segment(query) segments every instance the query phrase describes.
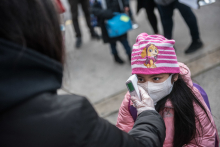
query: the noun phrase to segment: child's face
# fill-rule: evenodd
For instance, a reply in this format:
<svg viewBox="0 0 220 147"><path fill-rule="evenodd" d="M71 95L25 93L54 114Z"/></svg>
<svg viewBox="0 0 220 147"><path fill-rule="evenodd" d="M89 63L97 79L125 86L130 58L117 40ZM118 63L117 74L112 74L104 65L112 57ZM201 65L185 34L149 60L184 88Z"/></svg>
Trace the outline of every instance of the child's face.
<svg viewBox="0 0 220 147"><path fill-rule="evenodd" d="M170 75L169 73L164 73L162 74L153 74L149 75L141 74L137 74L138 79L138 83L144 83L149 81L150 82L157 83L161 83L165 81ZM175 74L172 78L172 83L177 80L178 76L178 74Z"/></svg>

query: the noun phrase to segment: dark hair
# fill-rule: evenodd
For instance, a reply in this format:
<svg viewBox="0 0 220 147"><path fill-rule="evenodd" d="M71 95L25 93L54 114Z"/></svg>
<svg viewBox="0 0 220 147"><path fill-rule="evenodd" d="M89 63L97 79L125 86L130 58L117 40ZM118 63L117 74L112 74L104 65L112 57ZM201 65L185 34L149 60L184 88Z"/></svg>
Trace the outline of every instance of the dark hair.
<svg viewBox="0 0 220 147"><path fill-rule="evenodd" d="M203 128L201 127L201 123L197 115L194 110L193 102L197 105L202 108L202 109L206 114L210 122L212 122L211 121L205 108L200 101L195 95L193 91L190 89L182 78L180 74L177 81L175 82L171 93L167 96L158 102L156 106L156 110L159 112L163 112L166 109L165 104L168 99L170 100L174 108L174 135L173 146L176 147L181 147L185 144L188 144L191 140L196 138L195 137L195 136L197 132L200 137L201 133L203 134ZM199 127L201 128L202 132L199 132L198 128L196 128L196 119L199 123ZM197 144L201 140L196 140Z"/></svg>
<svg viewBox="0 0 220 147"><path fill-rule="evenodd" d="M59 22L59 17L56 9L54 4L53 4L52 0L1 0L0 5L0 38L19 44L23 46L34 50L52 58L59 62L63 63L63 45L61 32Z"/></svg>

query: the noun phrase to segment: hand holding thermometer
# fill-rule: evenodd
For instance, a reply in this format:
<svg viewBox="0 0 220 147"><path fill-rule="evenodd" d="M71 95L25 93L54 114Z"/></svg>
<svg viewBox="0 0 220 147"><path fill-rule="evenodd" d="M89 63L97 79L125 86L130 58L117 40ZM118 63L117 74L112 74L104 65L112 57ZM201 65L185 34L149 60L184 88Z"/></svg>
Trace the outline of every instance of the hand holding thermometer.
<svg viewBox="0 0 220 147"><path fill-rule="evenodd" d="M129 92L131 96L133 96L138 97L141 102L141 99L138 87L137 85L138 79L136 74L135 74L131 76L130 76L128 80L126 81L126 85Z"/></svg>

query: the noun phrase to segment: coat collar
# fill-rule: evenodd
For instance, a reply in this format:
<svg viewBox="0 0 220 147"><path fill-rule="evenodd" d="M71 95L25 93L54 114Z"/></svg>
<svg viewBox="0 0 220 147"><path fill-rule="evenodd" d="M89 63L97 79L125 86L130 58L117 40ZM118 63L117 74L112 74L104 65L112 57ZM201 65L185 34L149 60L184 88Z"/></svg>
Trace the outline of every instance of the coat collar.
<svg viewBox="0 0 220 147"><path fill-rule="evenodd" d="M32 98L37 95L46 92L56 92L57 89L61 87L62 79L62 65L58 62L46 56L35 51L7 41L0 38L0 96L1 94L0 101L0 112L5 111L5 110L14 106L22 102Z"/></svg>

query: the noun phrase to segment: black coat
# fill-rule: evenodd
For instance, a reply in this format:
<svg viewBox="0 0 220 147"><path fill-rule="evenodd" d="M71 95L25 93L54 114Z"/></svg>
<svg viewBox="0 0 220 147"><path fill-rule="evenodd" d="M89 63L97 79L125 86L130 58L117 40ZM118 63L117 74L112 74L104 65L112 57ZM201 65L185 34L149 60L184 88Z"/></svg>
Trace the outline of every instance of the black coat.
<svg viewBox="0 0 220 147"><path fill-rule="evenodd" d="M98 3L94 3L91 9L91 13L98 17L99 24L101 28L102 34L102 38L104 42L104 43L108 43L115 42L123 38L127 38L127 34L118 37L110 38L108 35L107 30L105 24L105 20L111 19L114 15L114 12L124 13L120 8L118 1L119 0L105 0L106 2L107 9L104 10ZM121 0L123 4L123 7L128 7L129 4L128 4L126 0Z"/></svg>
<svg viewBox="0 0 220 147"><path fill-rule="evenodd" d="M155 111L146 111L141 113L138 117L133 128L128 134L120 130L105 120L99 117L93 107L85 97L74 95L64 95L60 96L56 94L56 90L61 87L62 75L62 68L61 64L45 56L30 49L19 47L21 46L4 41L0 39L0 95L0 146L3 147L142 147L146 146L151 147L162 146L165 136L165 127L162 117Z"/></svg>

